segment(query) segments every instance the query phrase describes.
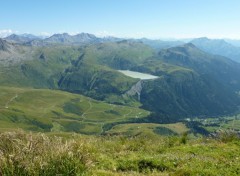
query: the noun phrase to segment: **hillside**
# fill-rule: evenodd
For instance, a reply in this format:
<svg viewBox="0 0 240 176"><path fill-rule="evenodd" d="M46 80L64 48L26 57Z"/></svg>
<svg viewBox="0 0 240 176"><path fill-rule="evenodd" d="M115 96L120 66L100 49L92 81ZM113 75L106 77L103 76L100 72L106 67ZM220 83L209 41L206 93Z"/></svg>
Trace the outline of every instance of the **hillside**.
<svg viewBox="0 0 240 176"><path fill-rule="evenodd" d="M240 89L240 80L238 76L240 73L240 65L224 57L209 54L200 50L192 44L184 45L162 50L155 56L146 60L141 64L133 68L134 70L153 74L159 76L159 79L147 81L143 81L141 96L141 102L144 108L157 113L152 116L154 121L161 122L168 122L175 121L182 118L198 116L205 117L211 117L222 115L230 114L238 111L239 101L239 96L237 93Z"/></svg>
<svg viewBox="0 0 240 176"><path fill-rule="evenodd" d="M143 39L137 39L137 41L140 41L147 45L152 47L153 48L157 50L169 48L174 47L179 45L183 45L185 43L181 41L173 41L157 40L153 40L145 38L141 38Z"/></svg>
<svg viewBox="0 0 240 176"><path fill-rule="evenodd" d="M16 128L21 128L26 130L48 132L74 132L86 134L102 134L105 130L105 126L109 126L113 123L129 123L148 116L149 112L142 109L131 107L109 104L91 99L80 95L68 93L67 92L42 89L16 88L4 87L0 87L0 131L7 131Z"/></svg>
<svg viewBox="0 0 240 176"><path fill-rule="evenodd" d="M233 88L235 92L240 89L240 80L238 76L240 72L240 64L233 61L228 58L217 55L213 55L203 51L198 48L194 45L190 43L184 45L163 50L159 52L159 56L164 62L192 69L201 75L207 75L214 78L218 82L224 84L224 86L229 86L229 88Z"/></svg>

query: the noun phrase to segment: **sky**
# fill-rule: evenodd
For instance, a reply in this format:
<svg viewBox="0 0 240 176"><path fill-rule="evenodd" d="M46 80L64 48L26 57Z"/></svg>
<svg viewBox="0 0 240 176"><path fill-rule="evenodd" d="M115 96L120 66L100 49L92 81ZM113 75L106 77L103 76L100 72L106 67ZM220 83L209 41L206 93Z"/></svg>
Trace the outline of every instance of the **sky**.
<svg viewBox="0 0 240 176"><path fill-rule="evenodd" d="M108 36L125 37L140 38L145 37L155 39L162 38L175 39L203 37L216 38L223 38L240 39L240 0L0 0L1 7L0 16L0 38L13 33L19 34L26 33L31 33L37 35L51 35L55 33L62 33L66 32L73 35L78 33L85 32L94 34L98 36Z"/></svg>

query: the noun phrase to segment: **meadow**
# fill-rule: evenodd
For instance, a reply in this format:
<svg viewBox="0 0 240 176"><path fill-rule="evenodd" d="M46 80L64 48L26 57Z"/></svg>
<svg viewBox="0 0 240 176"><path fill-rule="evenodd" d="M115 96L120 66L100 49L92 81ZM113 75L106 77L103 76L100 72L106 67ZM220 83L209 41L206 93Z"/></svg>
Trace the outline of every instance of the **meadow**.
<svg viewBox="0 0 240 176"><path fill-rule="evenodd" d="M81 95L69 93L63 91L42 89L20 88L0 87L0 131L7 131L13 128L19 128L30 131L43 132L72 132L97 135L102 133L104 125L115 123L125 123L134 119L140 119L148 116L149 112L140 108L110 104L98 101L92 99Z"/></svg>

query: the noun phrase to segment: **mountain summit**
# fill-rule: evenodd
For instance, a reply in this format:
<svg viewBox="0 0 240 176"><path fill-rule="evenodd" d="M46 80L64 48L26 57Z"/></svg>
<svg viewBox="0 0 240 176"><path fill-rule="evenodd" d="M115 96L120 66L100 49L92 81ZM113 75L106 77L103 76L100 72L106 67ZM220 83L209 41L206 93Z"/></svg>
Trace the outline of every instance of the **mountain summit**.
<svg viewBox="0 0 240 176"><path fill-rule="evenodd" d="M224 56L230 58L235 61L240 62L240 47L237 47L229 43L222 39L209 39L205 37L201 38L198 38L191 41L191 42L199 48L203 50L212 54L215 54Z"/></svg>
<svg viewBox="0 0 240 176"><path fill-rule="evenodd" d="M22 43L31 42L29 41L33 40L33 38L31 37L25 36L27 35L21 35L13 34L5 38L4 39L11 42L16 43ZM34 38L34 40L35 39L37 38Z"/></svg>
<svg viewBox="0 0 240 176"><path fill-rule="evenodd" d="M43 41L49 43L54 43L71 44L75 44L90 43L95 42L99 39L97 37L92 34L85 33L81 33L76 35L69 35L68 33L64 33L62 34L55 34L48 38Z"/></svg>

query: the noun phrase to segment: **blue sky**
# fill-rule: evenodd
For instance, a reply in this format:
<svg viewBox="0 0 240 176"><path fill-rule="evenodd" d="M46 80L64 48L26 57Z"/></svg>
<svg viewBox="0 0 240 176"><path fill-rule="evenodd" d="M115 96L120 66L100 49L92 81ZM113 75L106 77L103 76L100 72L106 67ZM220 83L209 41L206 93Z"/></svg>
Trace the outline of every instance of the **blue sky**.
<svg viewBox="0 0 240 176"><path fill-rule="evenodd" d="M71 34L86 32L96 34L100 36L105 35L112 35L120 37L133 37L138 38L142 37L155 38L189 38L205 36L211 38L235 38L240 39L240 0L1 0L0 27L0 36L6 35L12 33L50 34L67 32Z"/></svg>

